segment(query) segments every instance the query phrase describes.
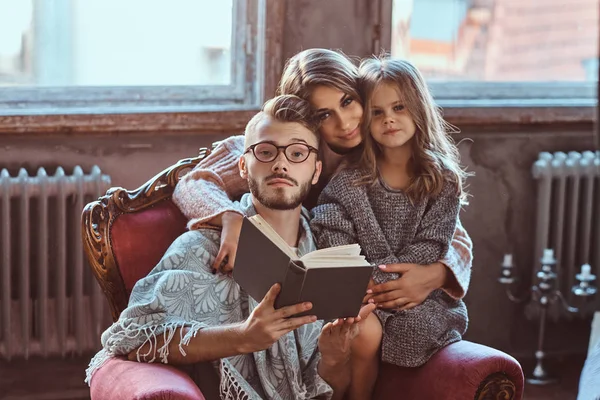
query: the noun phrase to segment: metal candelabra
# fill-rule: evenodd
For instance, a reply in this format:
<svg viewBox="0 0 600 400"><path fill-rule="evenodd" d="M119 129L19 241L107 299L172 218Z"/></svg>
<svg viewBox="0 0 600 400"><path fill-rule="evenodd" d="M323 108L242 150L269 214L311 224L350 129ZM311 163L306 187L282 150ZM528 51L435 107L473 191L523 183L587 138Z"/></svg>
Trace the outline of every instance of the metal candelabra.
<svg viewBox="0 0 600 400"><path fill-rule="evenodd" d="M502 266L502 270L499 282L505 285L508 298L513 302L520 303L529 300L540 309L539 328L537 349L535 353L536 365L530 377L526 379L529 384L542 385L553 383L555 379L551 378L544 367L544 359L546 355L544 347L546 320L548 309L551 304L557 303L570 313L579 313L579 308L570 306L556 285L557 277L555 272L556 260L552 249L545 249L541 260L541 267L537 274L537 282L531 288L528 294L523 298L519 298L512 293L511 286L517 279L513 274L514 267L511 254L505 254ZM584 264L576 278L579 284L572 287L571 291L576 297L588 299L596 293L597 289L593 284L596 276L591 273L591 268L590 264Z"/></svg>

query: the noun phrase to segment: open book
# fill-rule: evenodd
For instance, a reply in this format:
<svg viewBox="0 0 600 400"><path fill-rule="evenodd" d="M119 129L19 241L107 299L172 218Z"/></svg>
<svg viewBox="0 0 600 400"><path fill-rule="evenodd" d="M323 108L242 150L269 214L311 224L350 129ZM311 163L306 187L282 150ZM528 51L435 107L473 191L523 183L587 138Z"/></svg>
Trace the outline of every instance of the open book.
<svg viewBox="0 0 600 400"><path fill-rule="evenodd" d="M275 303L276 308L308 301L312 302L313 308L304 314L315 315L320 319L330 319L342 317L352 317L358 314L373 268L365 259L358 244L347 245L317 250L299 257L295 249L287 244L275 230L260 216L258 215L243 220L233 273L233 277L246 293L259 302L274 283L281 283L281 291Z"/></svg>

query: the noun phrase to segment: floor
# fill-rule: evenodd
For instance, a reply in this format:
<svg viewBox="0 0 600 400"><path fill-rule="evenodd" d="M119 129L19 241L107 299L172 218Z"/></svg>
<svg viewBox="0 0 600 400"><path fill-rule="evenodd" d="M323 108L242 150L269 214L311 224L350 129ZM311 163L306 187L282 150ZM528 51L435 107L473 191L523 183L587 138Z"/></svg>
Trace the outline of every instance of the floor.
<svg viewBox="0 0 600 400"><path fill-rule="evenodd" d="M13 360L10 364L0 359L0 400L80 400L89 399L89 389L84 382L85 370L91 356L55 360L33 359L29 361L19 360Z"/></svg>
<svg viewBox="0 0 600 400"><path fill-rule="evenodd" d="M555 377L559 378L557 383L544 386L531 385L526 383L524 395L524 400L576 400L578 388L579 378L584 362L584 357L574 357L560 360L548 364L547 371ZM521 361L526 378L533 368L533 363L530 361Z"/></svg>

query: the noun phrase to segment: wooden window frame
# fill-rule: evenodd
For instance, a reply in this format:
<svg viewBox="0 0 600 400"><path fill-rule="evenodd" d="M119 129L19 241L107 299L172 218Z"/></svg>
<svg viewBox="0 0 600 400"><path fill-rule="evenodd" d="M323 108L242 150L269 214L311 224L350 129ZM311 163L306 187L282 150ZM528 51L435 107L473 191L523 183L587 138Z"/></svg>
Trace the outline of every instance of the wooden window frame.
<svg viewBox="0 0 600 400"><path fill-rule="evenodd" d="M282 49L283 27L285 12L285 2L280 0L244 0L235 2L238 15L244 15L246 24L233 24L239 35L234 34L233 45L245 53L244 61L237 66L239 90L219 93L214 87L202 86L126 87L0 88L0 134L96 133L141 132L180 132L201 133L238 132L242 130L250 117L257 112L265 99L274 95L283 68Z"/></svg>
<svg viewBox="0 0 600 400"><path fill-rule="evenodd" d="M443 108L445 117L449 122L458 125L518 124L579 123L589 124L596 122L598 98L598 82L525 82L521 83L507 82L431 82L429 85L438 105ZM374 0L372 4L373 28L373 54L378 54L382 51L391 49L392 17L393 0Z"/></svg>

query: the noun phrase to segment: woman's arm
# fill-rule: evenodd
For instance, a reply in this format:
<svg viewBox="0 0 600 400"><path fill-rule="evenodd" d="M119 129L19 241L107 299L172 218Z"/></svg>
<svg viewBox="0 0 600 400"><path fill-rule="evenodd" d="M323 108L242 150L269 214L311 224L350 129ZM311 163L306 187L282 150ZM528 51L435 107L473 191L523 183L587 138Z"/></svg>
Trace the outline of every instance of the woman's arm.
<svg viewBox="0 0 600 400"><path fill-rule="evenodd" d="M213 151L177 183L173 196L173 201L189 220L188 227L192 231L204 224L219 224L221 215L227 211L241 213L230 199L235 199L248 191L247 181L240 176L238 165L239 159L243 153L244 136L233 136L218 143Z"/></svg>
<svg viewBox="0 0 600 400"><path fill-rule="evenodd" d="M473 244L467 232L462 225L459 218L457 220L456 229L446 256L439 262L446 267L447 275L442 289L452 297L456 299L463 298L467 292L470 281L473 255L472 254Z"/></svg>

